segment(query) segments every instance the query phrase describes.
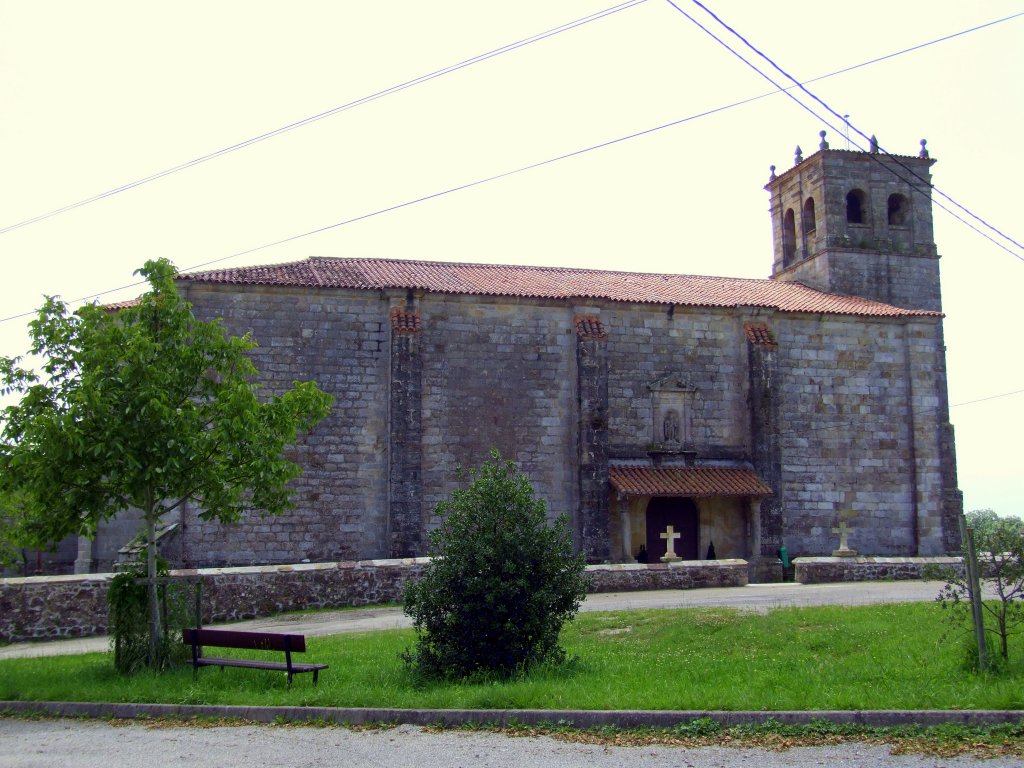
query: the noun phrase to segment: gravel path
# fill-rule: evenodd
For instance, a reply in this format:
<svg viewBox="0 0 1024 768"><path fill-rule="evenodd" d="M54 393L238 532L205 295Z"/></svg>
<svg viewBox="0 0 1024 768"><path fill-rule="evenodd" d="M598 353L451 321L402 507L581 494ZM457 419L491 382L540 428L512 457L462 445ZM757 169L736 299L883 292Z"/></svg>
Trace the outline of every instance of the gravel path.
<svg viewBox="0 0 1024 768"><path fill-rule="evenodd" d="M347 766L403 768L598 768L641 765L645 768L772 768L794 767L895 766L902 768L1022 768L1024 760L1003 758L980 762L972 757L946 758L889 755L889 748L855 743L832 747L797 748L781 752L735 747L684 748L660 746L636 747L610 747L570 744L543 737L520 737L462 732L428 733L417 727L405 726L383 731L355 732L342 728L282 727L147 727L139 724L117 725L89 721L0 719L0 768L190 768L244 766L286 766L298 768L343 768Z"/></svg>

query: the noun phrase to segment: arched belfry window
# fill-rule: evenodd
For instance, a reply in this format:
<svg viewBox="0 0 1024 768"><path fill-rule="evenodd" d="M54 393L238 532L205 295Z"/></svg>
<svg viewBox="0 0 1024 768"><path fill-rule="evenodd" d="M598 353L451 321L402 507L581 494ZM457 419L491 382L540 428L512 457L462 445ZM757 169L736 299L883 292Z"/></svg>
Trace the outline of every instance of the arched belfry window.
<svg viewBox="0 0 1024 768"><path fill-rule="evenodd" d="M808 197L803 206L802 221L802 230L805 235L815 232L816 228L815 213L815 206L813 198Z"/></svg>
<svg viewBox="0 0 1024 768"><path fill-rule="evenodd" d="M900 226L906 225L909 213L909 202L906 197L900 194L893 194L889 196L887 206L887 214L888 224Z"/></svg>
<svg viewBox="0 0 1024 768"><path fill-rule="evenodd" d="M863 191L858 189L854 189L846 194L846 204L847 222L853 224L865 224L865 207L866 197Z"/></svg>
<svg viewBox="0 0 1024 768"><path fill-rule="evenodd" d="M782 238L783 258L783 267L788 266L792 264L795 259L796 246L795 229L795 218L793 209L789 208L784 214Z"/></svg>

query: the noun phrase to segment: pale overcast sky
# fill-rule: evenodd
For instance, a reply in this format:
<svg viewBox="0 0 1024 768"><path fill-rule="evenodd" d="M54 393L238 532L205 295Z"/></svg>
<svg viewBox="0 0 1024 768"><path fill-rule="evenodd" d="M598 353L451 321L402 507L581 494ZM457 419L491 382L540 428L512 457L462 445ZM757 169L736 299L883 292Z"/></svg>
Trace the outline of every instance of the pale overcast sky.
<svg viewBox="0 0 1024 768"><path fill-rule="evenodd" d="M774 90L772 86L714 41L666 0L649 1L74 210L0 235L0 315L7 317L38 307L43 293L78 299L131 283L133 270L149 257L166 257L184 269L699 114ZM0 2L0 229L32 218L611 7L613 0L390 2L194 2ZM767 278L772 265L766 184L771 164L788 169L797 143L810 155L824 127L832 147L845 148L843 133L778 94L475 187L225 261L222 266L289 261L313 255L535 264ZM1022 243L1019 187L1024 174L1024 114L1020 84L1024 69L1024 16L807 86L821 99L892 153L915 155L926 137L937 188ZM1024 281L1024 253L1008 254L941 211L936 211L936 237L942 262L950 393L965 506L1024 515L1020 438L1024 431L1024 393L959 405L1023 389L1018 312ZM717 1L708 6L795 77L806 80L1024 11L1024 2L932 0L762 3ZM26 350L25 318L0 323L0 355ZM676 5L710 27L715 23L690 0ZM101 295L104 302L134 296L131 290Z"/></svg>

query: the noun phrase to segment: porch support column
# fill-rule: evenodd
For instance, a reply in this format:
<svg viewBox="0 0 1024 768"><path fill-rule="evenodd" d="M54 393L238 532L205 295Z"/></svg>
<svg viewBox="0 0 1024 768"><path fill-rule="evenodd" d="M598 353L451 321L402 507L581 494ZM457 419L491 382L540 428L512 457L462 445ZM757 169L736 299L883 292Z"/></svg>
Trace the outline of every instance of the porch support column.
<svg viewBox="0 0 1024 768"><path fill-rule="evenodd" d="M620 494L617 498L617 508L619 513L619 517L621 533L621 550L619 559L625 562L630 562L633 557L632 530L632 522L630 512L630 507L628 498Z"/></svg>
<svg viewBox="0 0 1024 768"><path fill-rule="evenodd" d="M93 540L88 537L80 535L77 539L77 555L74 564L74 574L87 574L92 572L94 564L92 552L93 548Z"/></svg>

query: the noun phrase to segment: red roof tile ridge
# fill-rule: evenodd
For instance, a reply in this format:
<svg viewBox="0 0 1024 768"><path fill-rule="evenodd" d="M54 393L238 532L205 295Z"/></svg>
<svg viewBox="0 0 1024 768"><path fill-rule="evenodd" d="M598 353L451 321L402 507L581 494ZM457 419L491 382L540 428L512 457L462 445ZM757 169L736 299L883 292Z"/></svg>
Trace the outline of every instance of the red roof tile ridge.
<svg viewBox="0 0 1024 768"><path fill-rule="evenodd" d="M681 277L705 280L773 282L765 278L729 277L674 273L632 271L598 268L588 268L565 266L500 263L445 261L412 258L311 256L304 261L313 261L384 264L429 266L441 268L462 268L523 271L530 272L570 272L582 274L596 274L620 276L660 277L677 279ZM266 265L268 268L281 265Z"/></svg>
<svg viewBox="0 0 1024 768"><path fill-rule="evenodd" d="M200 279L208 275L252 269L268 270L283 267L287 267L292 266L310 261L310 258L293 261L277 262L268 264L250 265L235 267L231 267L202 270L195 269L178 271L175 278L182 279Z"/></svg>
<svg viewBox="0 0 1024 768"><path fill-rule="evenodd" d="M568 300L602 300L700 307L771 307L777 311L878 316L941 316L940 312L904 309L863 298L826 293L800 283L767 279L610 270L572 267L496 264L360 257L330 257L318 256L295 262L184 274L184 280L203 282L380 290L387 289L418 289L431 292L467 295L510 296Z"/></svg>

